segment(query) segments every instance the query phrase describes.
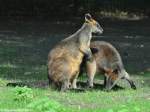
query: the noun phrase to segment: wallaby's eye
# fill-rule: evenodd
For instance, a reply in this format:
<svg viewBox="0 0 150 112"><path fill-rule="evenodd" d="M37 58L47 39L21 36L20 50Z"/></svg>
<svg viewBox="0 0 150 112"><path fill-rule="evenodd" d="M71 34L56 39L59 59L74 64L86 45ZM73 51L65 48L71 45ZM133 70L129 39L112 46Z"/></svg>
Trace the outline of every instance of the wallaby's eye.
<svg viewBox="0 0 150 112"><path fill-rule="evenodd" d="M85 13L85 17L87 20L91 20L92 18L90 14L88 12L86 15Z"/></svg>
<svg viewBox="0 0 150 112"><path fill-rule="evenodd" d="M116 69L112 71L114 72L112 73L118 74L118 69Z"/></svg>

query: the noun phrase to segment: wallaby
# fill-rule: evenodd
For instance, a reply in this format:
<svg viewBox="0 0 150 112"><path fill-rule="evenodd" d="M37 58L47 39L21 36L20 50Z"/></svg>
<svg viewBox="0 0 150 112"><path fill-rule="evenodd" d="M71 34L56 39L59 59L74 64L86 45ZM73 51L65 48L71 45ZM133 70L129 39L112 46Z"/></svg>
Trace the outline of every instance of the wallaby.
<svg viewBox="0 0 150 112"><path fill-rule="evenodd" d="M81 65L86 65L86 71L88 76L88 80L89 86L93 85L93 80L95 73L103 73L104 75L104 85L106 89L106 90L110 90L118 81L118 80L122 79L126 79L130 84L132 89L136 89L136 87L134 83L131 79L129 75L126 71L123 64L121 57L119 53L114 46L113 47L110 43L102 41L93 41L95 42L91 42L90 46L91 50L92 53L94 58L93 61L87 61L87 63L85 58L84 57L83 62L84 64Z"/></svg>
<svg viewBox="0 0 150 112"><path fill-rule="evenodd" d="M81 28L75 33L67 38L58 43L50 52L48 56L48 75L49 81L52 85L53 84L59 88L60 88L61 91L64 91L68 89L69 88L77 88L76 83L77 78L79 73L81 63L84 55L88 57L88 59L92 59L92 54L90 48L90 42L92 37L92 33L100 33L100 35L103 31L103 30L97 21L96 21L92 18L90 14L85 14L85 22Z"/></svg>

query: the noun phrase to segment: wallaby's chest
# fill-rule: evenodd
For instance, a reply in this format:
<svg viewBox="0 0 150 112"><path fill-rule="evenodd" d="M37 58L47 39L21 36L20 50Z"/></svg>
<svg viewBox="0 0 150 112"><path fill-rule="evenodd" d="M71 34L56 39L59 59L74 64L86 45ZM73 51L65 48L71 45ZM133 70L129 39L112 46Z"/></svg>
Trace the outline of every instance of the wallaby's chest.
<svg viewBox="0 0 150 112"><path fill-rule="evenodd" d="M80 45L88 47L90 47L91 36L89 35L85 35L81 37L80 36L79 42L80 40Z"/></svg>

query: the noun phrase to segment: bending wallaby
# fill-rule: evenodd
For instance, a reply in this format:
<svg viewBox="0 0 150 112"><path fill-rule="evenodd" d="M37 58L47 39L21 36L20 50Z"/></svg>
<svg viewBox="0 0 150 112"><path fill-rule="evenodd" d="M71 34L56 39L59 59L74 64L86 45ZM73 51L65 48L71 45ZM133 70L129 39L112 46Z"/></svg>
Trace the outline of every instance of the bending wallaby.
<svg viewBox="0 0 150 112"><path fill-rule="evenodd" d="M72 88L76 88L76 79L77 79L81 63L84 55L88 57L88 59L92 59L92 54L90 48L90 42L92 37L92 33L100 33L100 35L103 31L103 30L99 24L99 23L94 20L91 16L90 14L86 14L85 17L85 22L81 28L75 33L67 38L63 40L54 47L50 52L48 56L48 74L49 82L54 85L61 89L61 91L64 91L70 87Z"/></svg>
<svg viewBox="0 0 150 112"><path fill-rule="evenodd" d="M116 49L115 47L114 47L109 43L102 41L94 41L93 43L92 41L90 46L94 59L93 61L88 61L87 63L85 58L83 61L85 64L86 62L86 70L88 77L89 86L93 86L93 79L96 72L101 73L103 73L105 78L104 81L104 85L106 89L106 90L110 90L117 82L117 81L121 79L125 79L130 83L131 87L131 88L136 89L136 87L134 83L131 79L129 75L126 71L123 65L121 57L119 53Z"/></svg>

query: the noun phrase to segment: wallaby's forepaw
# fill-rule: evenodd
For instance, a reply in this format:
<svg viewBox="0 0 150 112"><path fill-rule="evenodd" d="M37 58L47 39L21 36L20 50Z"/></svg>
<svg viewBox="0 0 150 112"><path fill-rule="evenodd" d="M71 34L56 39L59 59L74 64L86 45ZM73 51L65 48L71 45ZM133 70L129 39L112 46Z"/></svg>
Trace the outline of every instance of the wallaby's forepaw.
<svg viewBox="0 0 150 112"><path fill-rule="evenodd" d="M131 88L135 90L137 89L135 85L132 85Z"/></svg>

